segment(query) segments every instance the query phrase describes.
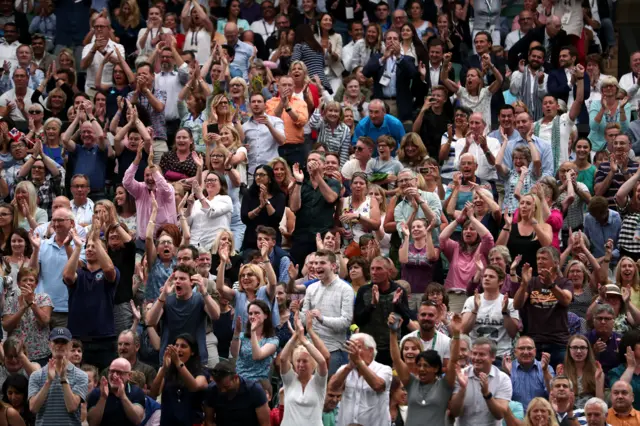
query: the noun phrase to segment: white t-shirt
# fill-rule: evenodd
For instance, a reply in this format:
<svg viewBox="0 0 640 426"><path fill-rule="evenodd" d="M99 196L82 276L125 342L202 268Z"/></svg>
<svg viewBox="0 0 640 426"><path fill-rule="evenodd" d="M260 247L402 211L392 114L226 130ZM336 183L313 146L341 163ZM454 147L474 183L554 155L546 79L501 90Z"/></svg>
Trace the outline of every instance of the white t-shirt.
<svg viewBox="0 0 640 426"><path fill-rule="evenodd" d="M341 170L341 173L344 179L349 180L351 179L354 173L359 172L366 172L366 167L364 171L360 166L360 161L354 158L344 164Z"/></svg>
<svg viewBox="0 0 640 426"><path fill-rule="evenodd" d="M456 94L462 106L468 107L476 113L482 113L485 122L489 127L491 123L491 102L492 94L487 87L483 87L480 91L478 96L471 96L464 86L460 86L458 91Z"/></svg>
<svg viewBox="0 0 640 426"><path fill-rule="evenodd" d="M85 91L89 91L87 89L95 88L95 79L98 69L104 58L103 54L98 51L94 53L92 64L86 69ZM111 62L107 62L103 70L101 83L108 86L112 85L113 70L114 66ZM104 51L106 53L114 51L116 49L120 51L123 58L126 54L124 48L121 44L115 43L113 40L109 39ZM88 56L95 42L94 41L84 46L82 53L82 58Z"/></svg>
<svg viewBox="0 0 640 426"><path fill-rule="evenodd" d="M416 337L420 338L422 345L422 351L435 350L440 356L444 365L444 359L450 359L450 345L451 339L444 334L436 331L434 338L428 341L424 341L420 336L419 329L404 336L400 344L409 337Z"/></svg>
<svg viewBox="0 0 640 426"><path fill-rule="evenodd" d="M500 294L498 298L494 300L486 300L483 293L480 296L480 306L477 313L475 323L469 335L473 343L477 338L486 337L497 343L497 356L503 356L511 351L512 344L512 339L508 334L504 324L504 320L502 314L502 306L504 295ZM473 311L474 307L474 295L466 299L462 310L462 314ZM513 308L513 300L509 298L508 307L511 316L515 321L519 320L519 312Z"/></svg>
<svg viewBox="0 0 640 426"><path fill-rule="evenodd" d="M570 149L569 143L571 138L571 134L576 122L571 120L568 113L565 113L560 116L560 157L559 164L569 161ZM540 128L538 137L552 144L552 136L553 120L546 124L540 120Z"/></svg>
<svg viewBox="0 0 640 426"><path fill-rule="evenodd" d="M474 141L470 145L469 150L466 152L473 155L476 161L477 167L475 174L478 177L483 180L490 181L496 181L498 178L496 169L494 165L489 164L486 154L484 153L479 144ZM461 156L466 144L466 138L461 138L453 143L455 150L454 169L459 171L460 156ZM487 146L494 158L496 157L500 149L500 142L494 138L486 136Z"/></svg>
<svg viewBox="0 0 640 426"><path fill-rule="evenodd" d="M281 426L296 426L300 425L311 426L323 426L322 416L327 384L327 376L322 377L316 372L303 390L301 383L298 379L296 374L291 367L288 372L282 375L285 393L284 406L285 406L284 415Z"/></svg>

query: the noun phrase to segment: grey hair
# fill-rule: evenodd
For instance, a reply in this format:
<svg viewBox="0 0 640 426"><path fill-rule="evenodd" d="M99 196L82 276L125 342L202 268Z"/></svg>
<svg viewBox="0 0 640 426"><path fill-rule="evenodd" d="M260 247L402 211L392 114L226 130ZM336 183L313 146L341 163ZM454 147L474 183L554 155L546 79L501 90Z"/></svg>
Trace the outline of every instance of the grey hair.
<svg viewBox="0 0 640 426"><path fill-rule="evenodd" d="M478 163L474 155L468 152L463 154L459 156L459 161L461 161L463 157L469 157L473 160L474 164L476 164L477 166Z"/></svg>
<svg viewBox="0 0 640 426"><path fill-rule="evenodd" d="M556 381L561 380L566 380L568 383L569 388L573 393L574 389L573 382L570 380L568 376L564 375L556 375L550 382L550 387L553 388Z"/></svg>
<svg viewBox="0 0 640 426"><path fill-rule="evenodd" d="M386 111L384 102L382 100L378 99L374 99L370 101L369 106L370 107L373 105L377 105L381 107Z"/></svg>
<svg viewBox="0 0 640 426"><path fill-rule="evenodd" d="M608 313L615 317L615 313L611 305L607 304L597 304L594 309L593 316L594 317L604 312Z"/></svg>
<svg viewBox="0 0 640 426"><path fill-rule="evenodd" d="M371 335L364 333L356 333L352 335L351 335L350 339L348 340L353 341L361 340L364 345L368 348L373 350L374 360L377 355L377 347L376 343L374 339Z"/></svg>
<svg viewBox="0 0 640 426"><path fill-rule="evenodd" d="M497 352L497 347L496 343L492 340L488 338L484 337L480 337L473 342L473 346L476 347L474 346L488 345L490 348L490 352L492 356L496 356Z"/></svg>
<svg viewBox="0 0 640 426"><path fill-rule="evenodd" d="M416 172L413 169L409 168L404 168L400 170L400 172L396 175L398 176L403 173L408 173L410 174L412 178L416 178L417 176Z"/></svg>
<svg viewBox="0 0 640 426"><path fill-rule="evenodd" d="M601 399L596 397L592 397L586 402L584 406L584 410L586 410L587 406L592 405L598 405L602 411L604 416L606 417L608 413L608 406L606 402L605 402Z"/></svg>
<svg viewBox="0 0 640 426"><path fill-rule="evenodd" d="M489 251L488 256L491 256L493 252L494 253L496 252L502 256L507 266L509 268L512 261L512 258L509 251L507 247L502 245L496 245Z"/></svg>

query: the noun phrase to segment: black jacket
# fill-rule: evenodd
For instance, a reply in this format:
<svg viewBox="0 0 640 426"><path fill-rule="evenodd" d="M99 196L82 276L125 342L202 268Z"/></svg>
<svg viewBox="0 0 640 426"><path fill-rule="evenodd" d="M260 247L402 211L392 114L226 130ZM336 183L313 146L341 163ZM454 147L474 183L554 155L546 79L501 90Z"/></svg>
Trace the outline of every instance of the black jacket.
<svg viewBox="0 0 640 426"><path fill-rule="evenodd" d="M413 97L411 89L411 82L418 72L414 62L414 57L403 56L397 63L396 76L396 92L398 113L400 121L410 120L413 118L412 109L413 101ZM385 67L380 64L380 60L383 56L381 53L372 54L368 62L364 67L362 71L366 77L374 79L373 97L379 99L384 99L383 87L379 82L384 73Z"/></svg>
<svg viewBox="0 0 640 426"><path fill-rule="evenodd" d="M546 27L540 27L530 31L516 43L512 47L509 51L508 64L510 69L517 70L521 59L527 60L530 43L538 40L544 47ZM551 46L551 63L545 62L544 66L547 73L559 67L558 61L561 48L571 44L569 37L564 30L560 30L556 36L550 40Z"/></svg>

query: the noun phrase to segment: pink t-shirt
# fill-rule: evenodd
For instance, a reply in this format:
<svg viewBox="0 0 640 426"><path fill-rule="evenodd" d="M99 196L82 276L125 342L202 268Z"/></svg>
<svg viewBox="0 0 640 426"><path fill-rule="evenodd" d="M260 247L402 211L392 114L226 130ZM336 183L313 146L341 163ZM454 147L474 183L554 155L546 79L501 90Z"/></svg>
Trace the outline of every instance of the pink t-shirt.
<svg viewBox="0 0 640 426"><path fill-rule="evenodd" d="M473 279L476 271L476 266L474 260L475 252L470 253L462 251L458 242L448 239L440 239L440 248L447 258L450 264L456 266L450 268L445 282L445 289L466 292L467 283ZM486 265L488 253L494 246L494 240L491 234L487 233L481 240L480 244L476 250L480 250L481 257Z"/></svg>

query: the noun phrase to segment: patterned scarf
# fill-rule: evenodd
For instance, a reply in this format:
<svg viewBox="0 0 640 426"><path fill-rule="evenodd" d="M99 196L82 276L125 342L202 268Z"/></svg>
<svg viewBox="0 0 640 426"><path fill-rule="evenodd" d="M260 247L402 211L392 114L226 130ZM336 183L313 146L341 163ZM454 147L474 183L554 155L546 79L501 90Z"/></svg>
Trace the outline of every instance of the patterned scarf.
<svg viewBox="0 0 640 426"><path fill-rule="evenodd" d="M520 91L519 98L525 103L533 117L534 121L542 118L542 103L537 94L537 81L533 81L534 89L532 94L530 88L532 81L530 80L536 80L536 75L531 73L530 68L526 67L524 72L523 81Z"/></svg>
<svg viewBox="0 0 640 426"><path fill-rule="evenodd" d="M558 114L552 121L551 143L553 158L553 165L554 175L556 174L559 167L560 159L561 134L560 131L560 117ZM542 119L537 121L534 126L534 135L539 138L540 126L541 128Z"/></svg>

